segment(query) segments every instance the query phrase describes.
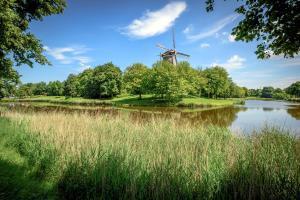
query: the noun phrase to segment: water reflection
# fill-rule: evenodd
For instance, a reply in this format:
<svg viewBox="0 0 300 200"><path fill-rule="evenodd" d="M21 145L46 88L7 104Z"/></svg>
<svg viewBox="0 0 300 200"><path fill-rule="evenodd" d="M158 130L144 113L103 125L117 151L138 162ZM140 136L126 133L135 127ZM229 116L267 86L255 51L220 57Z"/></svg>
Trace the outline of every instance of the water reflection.
<svg viewBox="0 0 300 200"><path fill-rule="evenodd" d="M295 104L287 102L277 101L267 101L247 100L244 105L213 109L209 107L204 107L199 110L179 108L175 107L131 107L125 108L129 116L134 122L145 123L154 118L174 119L179 124L184 124L189 123L196 126L211 124L223 127L228 127L235 131L238 130L244 133L252 133L253 130L262 128L265 124L273 125L289 129L300 135L300 104ZM19 103L12 106L8 104L0 104L0 105L8 107L12 110L16 110L26 112L51 112L55 111L71 113L88 113L92 115L108 114L114 116L118 115L122 112L124 112L124 108L120 109L120 108L104 106L101 107L97 106L86 107L88 106L71 106L52 104L40 104L36 103L32 104L28 103Z"/></svg>
<svg viewBox="0 0 300 200"><path fill-rule="evenodd" d="M298 120L300 120L300 107L299 105L295 106L297 105L293 106L291 106L287 109L287 113L292 117Z"/></svg>

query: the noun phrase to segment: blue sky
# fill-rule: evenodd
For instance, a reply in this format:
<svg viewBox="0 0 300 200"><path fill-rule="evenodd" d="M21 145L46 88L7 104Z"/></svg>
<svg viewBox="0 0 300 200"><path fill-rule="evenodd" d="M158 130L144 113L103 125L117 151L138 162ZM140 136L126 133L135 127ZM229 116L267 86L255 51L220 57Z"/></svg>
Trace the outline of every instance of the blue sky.
<svg viewBox="0 0 300 200"><path fill-rule="evenodd" d="M70 73L76 74L87 68L96 66L111 61L123 70L132 63L141 62L150 67L159 59L158 55L162 51L154 45L160 43L167 47L172 47L172 27L175 31L177 50L192 56L187 60L195 67L200 67L204 68L219 65L224 67L228 70L230 75L237 84L251 88L258 88L269 85L283 88L300 79L300 56L290 59L285 59L281 56L273 56L267 60L257 60L255 53L257 42L246 43L234 41L234 36L230 35L232 28L243 18L233 12L240 3L233 1L217 1L214 12L209 13L205 12L205 1L197 0L176 1L164 0L145 0L141 1L135 0L126 1L122 0L69 0L63 14L46 17L42 22L32 22L30 29L42 42L45 47L45 54L53 66L42 66L35 64L33 69L23 65L16 70L20 71L22 83L59 80L65 80Z"/></svg>

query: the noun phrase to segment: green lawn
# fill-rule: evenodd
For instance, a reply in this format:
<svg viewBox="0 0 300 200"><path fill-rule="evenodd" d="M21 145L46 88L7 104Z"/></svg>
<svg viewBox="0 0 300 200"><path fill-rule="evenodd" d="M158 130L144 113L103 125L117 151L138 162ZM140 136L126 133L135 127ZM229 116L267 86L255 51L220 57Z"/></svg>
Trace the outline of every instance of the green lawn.
<svg viewBox="0 0 300 200"><path fill-rule="evenodd" d="M155 98L151 95L143 95L143 99L140 99L136 96L122 95L124 96L118 96L112 99L87 99L80 97L71 98L67 98L63 96L37 96L19 99L10 99L6 98L1 101L6 102L10 102L14 101L25 102L44 102L53 103L70 104L91 105L89 104L98 105L104 105L127 106L173 106L190 107L213 106L226 106L241 103L244 101L241 99L214 99L194 97L187 97L170 101L163 99L159 99Z"/></svg>

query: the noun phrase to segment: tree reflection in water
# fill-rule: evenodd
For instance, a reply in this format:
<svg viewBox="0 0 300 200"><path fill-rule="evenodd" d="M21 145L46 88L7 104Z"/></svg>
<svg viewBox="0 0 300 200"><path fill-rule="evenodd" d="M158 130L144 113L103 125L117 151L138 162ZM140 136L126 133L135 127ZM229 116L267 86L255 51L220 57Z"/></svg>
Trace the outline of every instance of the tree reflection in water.
<svg viewBox="0 0 300 200"><path fill-rule="evenodd" d="M181 118L185 120L188 119L189 122L196 125L201 125L205 124L205 125L209 124L216 125L223 127L229 127L237 117L237 113L241 111L245 111L248 109L243 107L238 107L230 106L232 107L227 107L215 109L207 110L202 111L194 113L181 113Z"/></svg>
<svg viewBox="0 0 300 200"><path fill-rule="evenodd" d="M287 113L292 117L298 120L300 120L300 106L298 105L292 105L294 106L289 106L288 110L287 108Z"/></svg>

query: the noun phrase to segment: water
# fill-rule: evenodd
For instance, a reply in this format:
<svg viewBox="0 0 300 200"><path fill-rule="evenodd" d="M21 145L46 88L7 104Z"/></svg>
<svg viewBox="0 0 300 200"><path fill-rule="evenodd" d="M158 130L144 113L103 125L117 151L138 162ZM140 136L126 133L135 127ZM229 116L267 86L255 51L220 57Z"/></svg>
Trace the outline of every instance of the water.
<svg viewBox="0 0 300 200"><path fill-rule="evenodd" d="M290 131L295 134L300 135L300 104L282 101L247 100L244 105L239 105L213 109L208 107L199 109L188 109L173 107L129 107L125 108L127 112L134 121L145 123L152 117L163 118L172 118L178 121L178 123L184 123L188 122L195 126L211 124L229 128L236 133L251 134L254 130L258 130L266 126L275 126ZM124 108L108 107L107 106L97 107L69 106L53 104L33 103L16 103L11 105L7 104L4 105L10 107L10 109L15 109L35 112L39 111L46 112L56 111L71 112L87 112L92 115L105 114L117 115L124 111Z"/></svg>
<svg viewBox="0 0 300 200"><path fill-rule="evenodd" d="M230 128L234 131L240 132L249 133L253 132L253 130L259 129L266 125L271 126L275 126L280 128L287 129L299 135L300 135L300 104L298 104L282 101L265 101L253 100L249 100L242 106L246 110L241 110L236 113L236 119L231 122Z"/></svg>

